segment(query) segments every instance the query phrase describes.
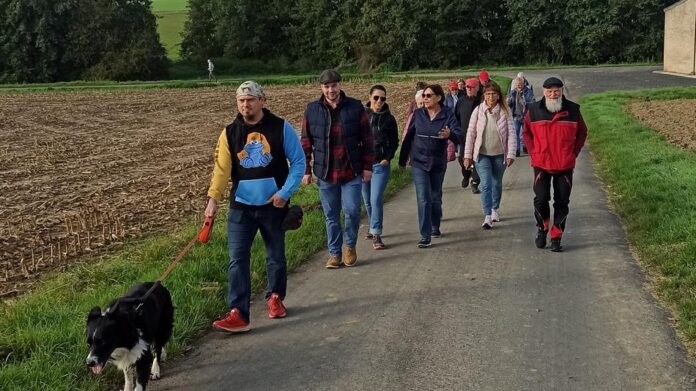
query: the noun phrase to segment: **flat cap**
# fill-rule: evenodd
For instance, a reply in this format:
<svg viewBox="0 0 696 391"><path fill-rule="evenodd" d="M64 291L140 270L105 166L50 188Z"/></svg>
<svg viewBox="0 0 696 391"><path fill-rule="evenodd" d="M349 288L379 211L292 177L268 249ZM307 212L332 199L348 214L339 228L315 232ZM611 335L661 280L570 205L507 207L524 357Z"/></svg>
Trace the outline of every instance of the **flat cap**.
<svg viewBox="0 0 696 391"><path fill-rule="evenodd" d="M322 72L319 77L319 84L337 83L341 81L341 75L336 71L332 69L327 69Z"/></svg>
<svg viewBox="0 0 696 391"><path fill-rule="evenodd" d="M543 83L542 87L544 88L559 87L559 88L564 86L564 83L559 79L555 77L551 77L547 79Z"/></svg>
<svg viewBox="0 0 696 391"><path fill-rule="evenodd" d="M265 97L263 90L257 82L253 81L245 81L237 88L236 93L236 97L244 96Z"/></svg>

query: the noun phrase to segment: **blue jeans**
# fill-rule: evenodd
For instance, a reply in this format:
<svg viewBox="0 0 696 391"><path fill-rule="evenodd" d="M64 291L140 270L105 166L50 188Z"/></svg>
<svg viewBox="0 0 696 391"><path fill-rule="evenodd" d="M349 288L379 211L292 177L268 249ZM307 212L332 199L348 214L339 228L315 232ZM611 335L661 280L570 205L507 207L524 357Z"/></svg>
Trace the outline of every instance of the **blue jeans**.
<svg viewBox="0 0 696 391"><path fill-rule="evenodd" d="M523 140L521 136L521 130L523 123L523 119L514 119L514 124L516 132L517 140L517 150L520 154L522 152L523 144Z"/></svg>
<svg viewBox="0 0 696 391"><path fill-rule="evenodd" d="M328 183L322 180L318 180L318 184L321 202L326 221L326 227L328 239L328 247L330 255L340 257L342 252L341 248L344 243L346 247L355 248L357 240L357 235L360 222L360 211L362 180L362 176L358 176L347 183L337 184ZM340 220L340 213L342 209L344 213L344 226L342 230Z"/></svg>
<svg viewBox="0 0 696 391"><path fill-rule="evenodd" d="M481 199L484 215L491 215L491 209L499 209L502 195L502 181L504 172L506 168L505 163L504 155L498 155L492 156L480 154L479 159L476 165L480 178L480 183L479 188L481 192Z"/></svg>
<svg viewBox="0 0 696 391"><path fill-rule="evenodd" d="M432 230L439 229L442 216L442 186L446 170L446 167L438 168L433 168L430 172L416 167L412 167L412 175L416 191L418 211L419 227L421 238L430 241Z"/></svg>
<svg viewBox="0 0 696 391"><path fill-rule="evenodd" d="M370 182L362 184L362 197L367 213L369 224L369 233L376 235L381 235L383 228L383 197L390 174L390 165L383 165L378 163L373 165L372 170L372 178Z"/></svg>
<svg viewBox="0 0 696 391"><path fill-rule="evenodd" d="M245 319L249 320L249 309L251 294L250 267L252 244L258 230L261 234L265 245L266 253L267 288L266 297L270 297L271 293L277 293L281 299L285 299L287 282L287 269L284 242L285 236L281 226L282 221L287 213L287 208L276 208L271 205L253 210L230 209L228 215L228 250L229 254L228 277L228 290L227 301L230 309L237 308Z"/></svg>

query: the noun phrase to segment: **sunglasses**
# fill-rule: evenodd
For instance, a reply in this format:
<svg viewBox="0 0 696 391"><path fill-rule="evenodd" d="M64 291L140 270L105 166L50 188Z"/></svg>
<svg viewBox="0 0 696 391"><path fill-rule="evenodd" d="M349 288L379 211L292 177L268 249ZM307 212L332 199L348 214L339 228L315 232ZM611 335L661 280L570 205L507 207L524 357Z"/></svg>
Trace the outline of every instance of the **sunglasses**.
<svg viewBox="0 0 696 391"><path fill-rule="evenodd" d="M431 98L436 95L428 93L424 93L422 94L423 98Z"/></svg>
<svg viewBox="0 0 696 391"><path fill-rule="evenodd" d="M371 98L376 102L379 100L380 101L385 102L387 98L385 97L387 96L378 96L376 95Z"/></svg>

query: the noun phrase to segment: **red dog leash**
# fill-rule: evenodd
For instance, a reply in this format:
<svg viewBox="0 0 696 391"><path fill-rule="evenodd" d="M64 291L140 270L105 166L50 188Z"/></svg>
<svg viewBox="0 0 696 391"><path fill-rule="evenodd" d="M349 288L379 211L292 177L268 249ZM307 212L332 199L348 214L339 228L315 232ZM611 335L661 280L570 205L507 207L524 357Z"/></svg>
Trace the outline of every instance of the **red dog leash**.
<svg viewBox="0 0 696 391"><path fill-rule="evenodd" d="M203 226L200 232L190 240L188 244L181 250L165 271L146 293L141 297L137 299L119 299L115 305L110 310L112 311L116 309L119 304L126 302L136 302L140 303L135 308L136 312L140 310L145 301L152 293L173 270L175 267L197 242L204 244L207 243L211 236L214 222L214 217L206 217L204 221Z"/></svg>

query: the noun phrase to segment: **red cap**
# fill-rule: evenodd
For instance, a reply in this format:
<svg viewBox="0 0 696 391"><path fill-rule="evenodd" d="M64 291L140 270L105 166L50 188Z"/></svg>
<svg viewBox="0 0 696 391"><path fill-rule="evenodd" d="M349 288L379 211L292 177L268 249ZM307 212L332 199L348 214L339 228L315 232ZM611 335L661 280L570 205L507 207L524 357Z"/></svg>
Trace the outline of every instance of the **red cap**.
<svg viewBox="0 0 696 391"><path fill-rule="evenodd" d="M455 81L451 81L449 84L449 88L452 89L458 89L458 82Z"/></svg>
<svg viewBox="0 0 696 391"><path fill-rule="evenodd" d="M480 81L484 82L484 83L489 81L489 75L487 71L484 70L479 73L479 77Z"/></svg>
<svg viewBox="0 0 696 391"><path fill-rule="evenodd" d="M470 78L466 80L465 85L468 87L478 87L479 83L480 82L476 79L474 78Z"/></svg>

